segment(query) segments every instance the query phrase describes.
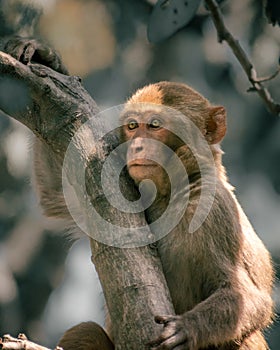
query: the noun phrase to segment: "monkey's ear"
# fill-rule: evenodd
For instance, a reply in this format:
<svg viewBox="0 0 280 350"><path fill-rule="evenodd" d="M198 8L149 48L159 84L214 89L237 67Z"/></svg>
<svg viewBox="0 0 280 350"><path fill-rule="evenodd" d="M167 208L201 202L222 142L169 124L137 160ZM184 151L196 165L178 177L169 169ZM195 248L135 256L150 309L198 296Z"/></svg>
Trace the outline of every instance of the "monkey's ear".
<svg viewBox="0 0 280 350"><path fill-rule="evenodd" d="M216 144L220 142L223 138L226 132L226 111L224 107L220 106L209 107L209 113L208 117L206 121L206 137L207 141L211 144Z"/></svg>

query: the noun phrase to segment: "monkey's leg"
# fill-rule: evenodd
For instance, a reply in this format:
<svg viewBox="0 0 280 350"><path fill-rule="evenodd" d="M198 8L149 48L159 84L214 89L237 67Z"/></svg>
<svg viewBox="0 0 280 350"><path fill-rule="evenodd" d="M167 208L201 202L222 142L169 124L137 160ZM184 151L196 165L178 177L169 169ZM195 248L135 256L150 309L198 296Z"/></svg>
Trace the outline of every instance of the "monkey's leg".
<svg viewBox="0 0 280 350"><path fill-rule="evenodd" d="M65 350L114 350L114 346L106 333L103 328L94 322L83 322L73 327L66 331L57 345L61 347Z"/></svg>

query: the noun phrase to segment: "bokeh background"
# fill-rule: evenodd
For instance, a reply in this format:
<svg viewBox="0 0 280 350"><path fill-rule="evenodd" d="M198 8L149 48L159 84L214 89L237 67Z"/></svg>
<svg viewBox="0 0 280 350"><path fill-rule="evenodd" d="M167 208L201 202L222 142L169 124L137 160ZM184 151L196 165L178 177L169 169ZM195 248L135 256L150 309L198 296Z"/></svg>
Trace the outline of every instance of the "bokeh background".
<svg viewBox="0 0 280 350"><path fill-rule="evenodd" d="M156 45L148 42L146 33L147 25L152 8L148 1L142 0L21 0L0 0L0 36L19 32L23 35L31 35L35 14L43 10L34 34L46 40L59 51L71 74L81 76L84 84L101 109L123 103L128 96L139 87L151 82L162 80L178 81L188 83L215 103L224 105L228 113L228 132L223 144L225 163L231 183L236 187L237 196L258 233L272 254L278 279L280 274L280 118L269 114L257 95L246 92L249 84L239 64L226 44L218 44L216 32L207 12L202 8L190 24L168 40ZM0 334L24 332L35 341L51 347L66 329L80 321L94 320L102 324L104 319L103 298L99 282L90 259L90 250L86 238L74 243L61 233L64 229L59 224L43 218L32 185L32 135L29 130L1 113L0 118ZM239 40L254 63L260 76L270 75L278 68L280 29L267 23L260 0L228 0L223 3L223 14L228 27ZM274 325L266 334L272 350L280 349L280 323L277 315ZM268 83L272 95L280 102L279 77ZM280 313L280 284L277 280L275 287L276 312Z"/></svg>

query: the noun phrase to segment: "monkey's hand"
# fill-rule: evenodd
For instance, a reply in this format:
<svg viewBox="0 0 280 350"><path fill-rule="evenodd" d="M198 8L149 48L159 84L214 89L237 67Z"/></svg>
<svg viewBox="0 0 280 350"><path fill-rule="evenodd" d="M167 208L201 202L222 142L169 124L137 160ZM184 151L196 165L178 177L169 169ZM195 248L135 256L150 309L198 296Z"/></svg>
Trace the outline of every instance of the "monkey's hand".
<svg viewBox="0 0 280 350"><path fill-rule="evenodd" d="M38 63L47 66L60 73L68 75L68 71L63 64L60 57L58 53L50 47L42 42L38 40L30 38L26 38L15 36L6 40L3 46L3 51L9 54L18 60L25 64L34 63Z"/></svg>
<svg viewBox="0 0 280 350"><path fill-rule="evenodd" d="M154 350L193 350L197 349L196 344L196 336L192 333L187 320L184 316L156 316L155 321L160 324L163 324L164 326L163 330L160 336L156 339L148 344L151 349Z"/></svg>

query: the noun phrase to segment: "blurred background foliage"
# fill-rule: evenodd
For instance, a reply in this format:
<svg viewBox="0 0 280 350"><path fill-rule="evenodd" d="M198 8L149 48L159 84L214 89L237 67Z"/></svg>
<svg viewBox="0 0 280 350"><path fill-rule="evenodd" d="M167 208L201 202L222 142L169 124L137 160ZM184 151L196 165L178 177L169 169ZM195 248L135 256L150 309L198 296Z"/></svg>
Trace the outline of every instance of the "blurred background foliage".
<svg viewBox="0 0 280 350"><path fill-rule="evenodd" d="M155 45L148 42L146 32L147 24L152 10L151 1L131 0L0 0L0 37L18 31L23 35L33 35L31 28L34 24L34 14L42 12L34 34L46 40L59 51L71 74L81 76L85 86L102 109L121 103L136 89L145 84L161 80L180 81L191 85L215 103L224 105L228 112L228 132L223 144L225 164L240 201L252 223L272 254L278 278L280 274L280 119L268 113L258 96L246 92L249 84L236 59L227 46L218 44L215 28L203 7L189 25L164 42ZM35 341L52 346L66 329L78 322L92 319L103 324L103 298L96 274L90 261L90 251L86 238L73 244L62 234L63 228L56 223L43 218L31 183L32 173L32 136L30 131L7 116L0 115L0 334L24 332ZM279 53L280 29L267 23L260 0L226 0L222 6L225 21L231 31L239 40L254 63L260 76L269 75L277 69ZM266 334L272 350L278 350L280 345L280 324L277 316L275 324ZM280 101L279 77L269 83L269 89L276 100ZM275 288L276 313L280 314L280 285L277 281Z"/></svg>

